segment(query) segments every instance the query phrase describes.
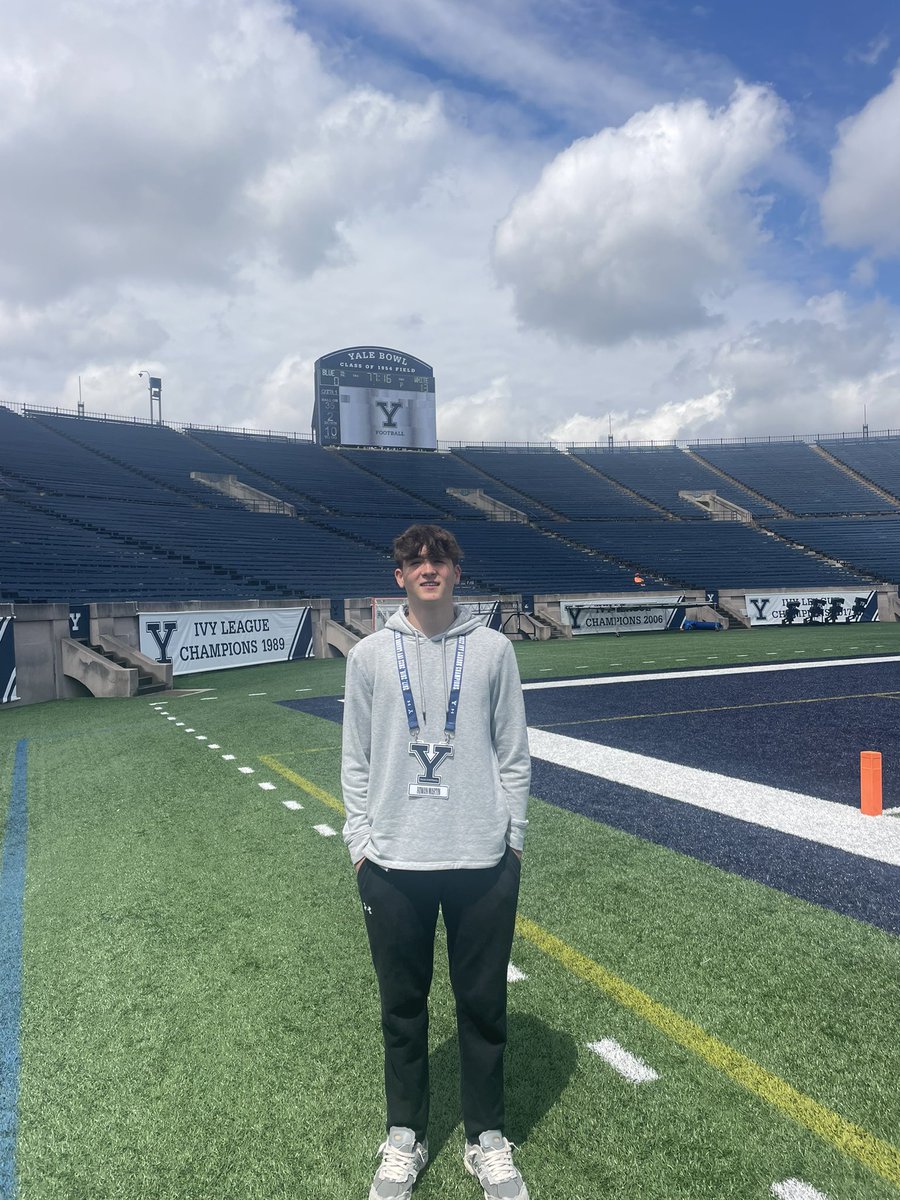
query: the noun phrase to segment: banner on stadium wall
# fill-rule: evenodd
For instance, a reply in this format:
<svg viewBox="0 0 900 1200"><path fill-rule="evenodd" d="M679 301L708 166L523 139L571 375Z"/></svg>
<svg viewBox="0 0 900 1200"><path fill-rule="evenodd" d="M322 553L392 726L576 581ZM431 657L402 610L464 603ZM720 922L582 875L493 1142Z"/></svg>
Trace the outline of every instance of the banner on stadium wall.
<svg viewBox="0 0 900 1200"><path fill-rule="evenodd" d="M502 630L502 607L500 601L470 602L457 600L455 605L468 617L478 617L482 625L500 631ZM376 598L372 600L373 630L383 629L390 617L405 606L406 600L398 596L398 598L382 599Z"/></svg>
<svg viewBox="0 0 900 1200"><path fill-rule="evenodd" d="M279 662L312 657L312 616L310 607L153 613L138 614L141 653L160 663L172 663L174 676L270 662Z"/></svg>
<svg viewBox="0 0 900 1200"><path fill-rule="evenodd" d="M654 594L653 603L649 603L646 597L613 601L603 600L565 599L560 600L560 616L563 623L571 626L573 635L612 633L662 631L681 628L686 612L681 595L669 596Z"/></svg>
<svg viewBox="0 0 900 1200"><path fill-rule="evenodd" d="M16 668L14 634L14 621L12 617L0 617L0 704L18 701L19 697L16 690Z"/></svg>
<svg viewBox="0 0 900 1200"><path fill-rule="evenodd" d="M90 605L74 605L70 604L68 616L69 626L69 638L76 641L90 643Z"/></svg>
<svg viewBox="0 0 900 1200"><path fill-rule="evenodd" d="M759 592L746 594L746 611L752 625L799 625L868 622L878 621L877 592L851 588L822 590L814 592Z"/></svg>

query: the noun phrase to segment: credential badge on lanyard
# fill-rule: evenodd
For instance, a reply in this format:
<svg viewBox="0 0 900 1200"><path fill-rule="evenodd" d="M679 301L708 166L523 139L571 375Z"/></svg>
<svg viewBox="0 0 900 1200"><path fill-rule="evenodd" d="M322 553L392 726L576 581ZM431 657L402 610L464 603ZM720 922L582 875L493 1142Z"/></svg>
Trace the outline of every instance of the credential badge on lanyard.
<svg viewBox="0 0 900 1200"><path fill-rule="evenodd" d="M450 692L445 720L444 739L440 742L427 742L419 740L420 727L410 682L402 633L394 630L395 652L402 696L412 739L409 743L409 754L417 760L422 770L415 783L408 784L409 797L449 799L450 790L437 773L443 762L454 755L453 743L459 707L465 655L465 637L459 637L457 641Z"/></svg>

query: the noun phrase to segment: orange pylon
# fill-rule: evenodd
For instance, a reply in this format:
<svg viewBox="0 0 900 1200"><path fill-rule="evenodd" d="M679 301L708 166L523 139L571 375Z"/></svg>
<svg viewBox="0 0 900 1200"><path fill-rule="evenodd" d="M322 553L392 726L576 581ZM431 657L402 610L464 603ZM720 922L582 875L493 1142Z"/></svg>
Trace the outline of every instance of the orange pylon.
<svg viewBox="0 0 900 1200"><path fill-rule="evenodd" d="M882 756L880 752L872 751L861 751L860 756L861 808L862 815L878 816L882 815Z"/></svg>

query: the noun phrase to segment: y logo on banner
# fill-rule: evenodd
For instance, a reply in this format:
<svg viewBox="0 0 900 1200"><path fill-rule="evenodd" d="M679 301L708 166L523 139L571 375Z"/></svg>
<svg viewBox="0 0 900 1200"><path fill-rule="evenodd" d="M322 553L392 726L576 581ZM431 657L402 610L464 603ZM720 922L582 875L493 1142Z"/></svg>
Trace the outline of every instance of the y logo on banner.
<svg viewBox="0 0 900 1200"><path fill-rule="evenodd" d="M168 657L167 651L168 645L177 627L177 622L163 622L161 631L161 622L153 621L146 624L147 631L154 639L159 650L159 656L157 661L162 664L173 661ZM164 629L164 636L160 636Z"/></svg>

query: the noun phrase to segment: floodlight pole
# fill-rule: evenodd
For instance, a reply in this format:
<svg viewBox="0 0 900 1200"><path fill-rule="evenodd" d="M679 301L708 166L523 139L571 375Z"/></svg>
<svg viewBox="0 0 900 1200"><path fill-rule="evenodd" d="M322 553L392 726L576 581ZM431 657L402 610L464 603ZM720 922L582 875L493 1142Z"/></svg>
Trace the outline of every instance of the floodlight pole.
<svg viewBox="0 0 900 1200"><path fill-rule="evenodd" d="M154 419L154 402L157 406L158 416L158 423L162 425L161 400L161 378L151 376L149 371L143 370L139 372L138 377L140 378L146 375L148 379L148 386L150 402L150 422L153 423Z"/></svg>

